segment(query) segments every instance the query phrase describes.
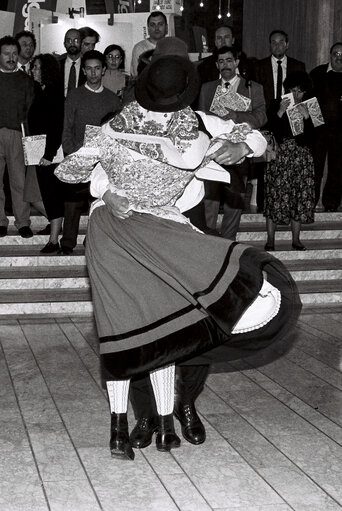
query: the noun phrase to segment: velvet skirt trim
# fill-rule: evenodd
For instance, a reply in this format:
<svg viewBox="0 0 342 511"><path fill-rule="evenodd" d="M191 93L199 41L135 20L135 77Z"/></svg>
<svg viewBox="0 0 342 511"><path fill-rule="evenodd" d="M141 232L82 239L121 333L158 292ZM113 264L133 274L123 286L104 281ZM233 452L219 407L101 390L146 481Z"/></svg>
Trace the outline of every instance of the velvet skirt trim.
<svg viewBox="0 0 342 511"><path fill-rule="evenodd" d="M96 209L91 216L88 227L86 254L91 285L95 316L100 342L102 379L118 379L131 377L155 369L171 362L183 362L201 354L214 353L216 348L225 344L237 349L259 349L270 343L284 328L277 328L278 316L271 322L273 330L272 339L266 334L270 325L249 334L231 335L232 329L243 313L257 296L268 268L286 298L280 312L289 324L297 316L300 305L296 286L282 264L270 255L248 246L196 232L190 226L144 214L136 214L125 220L115 219L104 206Z"/></svg>

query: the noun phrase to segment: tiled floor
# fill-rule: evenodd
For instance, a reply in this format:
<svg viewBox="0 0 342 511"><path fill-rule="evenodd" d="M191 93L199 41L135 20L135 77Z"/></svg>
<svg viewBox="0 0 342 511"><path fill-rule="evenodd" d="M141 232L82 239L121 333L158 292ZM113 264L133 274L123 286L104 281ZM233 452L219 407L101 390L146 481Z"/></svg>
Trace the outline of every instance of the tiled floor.
<svg viewBox="0 0 342 511"><path fill-rule="evenodd" d="M301 316L293 349L284 356L274 357L274 353L261 353L245 361L234 362L234 371L222 372L228 367L218 367L209 377L205 390L197 402L209 436L204 444L196 447L183 441L181 447L170 454L157 452L154 446L137 452L135 462L111 460L108 447L109 419L107 402L99 383L97 347L94 325L91 319L2 320L0 324L0 440L0 511L94 511L98 510L115 511L229 511L330 511L342 509L342 312Z"/></svg>

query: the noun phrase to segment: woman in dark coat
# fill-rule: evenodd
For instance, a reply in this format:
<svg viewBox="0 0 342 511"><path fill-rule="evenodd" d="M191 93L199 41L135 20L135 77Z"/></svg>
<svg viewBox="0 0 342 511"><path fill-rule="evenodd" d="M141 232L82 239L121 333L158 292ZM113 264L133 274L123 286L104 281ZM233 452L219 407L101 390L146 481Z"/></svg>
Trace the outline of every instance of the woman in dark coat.
<svg viewBox="0 0 342 511"><path fill-rule="evenodd" d="M46 135L46 145L44 154L36 168L38 181L42 198L51 227L50 237L48 243L40 252L44 253L56 253L59 247L58 238L61 228L64 212L63 184L58 180L54 174L56 166L53 162L61 143L63 124L64 98L58 63L51 54L41 54L34 57L31 67L32 74L35 81L35 97L28 116L30 135Z"/></svg>
<svg viewBox="0 0 342 511"><path fill-rule="evenodd" d="M306 250L305 246L300 241L300 229L302 223L312 223L314 219L315 200L314 195L314 169L311 151L313 127L307 107L301 103L298 107L298 113L304 125L304 133L293 135L286 111L290 104L290 100L286 98L272 102L268 114L269 124L279 145L277 157L267 167L265 174L265 204L264 213L266 217L267 239L265 250L270 251L275 250L275 231L278 224L286 225L291 224L292 236L292 250ZM304 72L297 72L289 75L284 82L285 91L293 93L295 104L299 104L310 97L309 91L311 87L309 76Z"/></svg>

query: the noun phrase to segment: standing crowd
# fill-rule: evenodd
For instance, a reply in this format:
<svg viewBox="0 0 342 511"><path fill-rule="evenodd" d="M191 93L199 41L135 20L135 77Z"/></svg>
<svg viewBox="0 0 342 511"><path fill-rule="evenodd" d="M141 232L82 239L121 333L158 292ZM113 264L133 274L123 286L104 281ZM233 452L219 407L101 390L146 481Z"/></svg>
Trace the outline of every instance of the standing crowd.
<svg viewBox="0 0 342 511"><path fill-rule="evenodd" d="M70 255L76 245L80 217L95 197L87 235L86 254L100 343L101 375L109 397L111 416L111 455L134 459L134 449L149 446L155 431L157 449L164 452L181 445L173 424L173 413L181 423L183 438L195 445L205 442L205 428L195 408L195 400L203 389L211 361L223 355L200 355L227 343L234 349L264 347L289 329L296 307L297 291L287 271L271 255L234 242L243 210L247 179L253 172L259 176L259 203L267 221L267 251L275 250L274 233L278 224L291 223L293 250L306 250L300 241L300 223L313 221L313 213L319 198L326 153L328 157L328 178L322 195L325 210L337 210L342 194L339 152L341 111L342 43L332 45L329 63L306 73L304 64L287 56L288 34L275 29L269 36L271 56L253 63L237 48L231 27L221 26L216 30L214 54L194 65L189 61L185 42L167 35L167 18L160 12L151 13L147 22L149 37L133 47L130 76L125 73L125 50L113 42L102 54L95 49L100 35L88 27L67 30L64 41L66 53L57 59L51 54L34 55L35 39L30 31L0 38L0 89L5 100L0 107L0 236L6 236L8 221L5 213L4 174L7 167L16 227L23 238L33 236L30 226L30 203L39 204L50 223L44 231L50 237L42 252ZM21 139L23 126L27 135L46 135L45 151L34 172L41 197L34 193L34 177L28 186ZM304 128L298 136L292 133L286 113L290 101L288 92L299 109ZM325 123L315 127L304 101L317 96ZM129 435L127 421L127 403L129 391L137 422ZM235 94L242 104L224 106L225 97ZM216 97L223 97L223 109L212 114ZM221 203L224 211L220 234L216 226ZM61 144L65 158L61 163L53 161ZM97 144L99 157L85 150ZM86 125L100 127L89 134ZM266 138L274 151L266 151Z"/></svg>

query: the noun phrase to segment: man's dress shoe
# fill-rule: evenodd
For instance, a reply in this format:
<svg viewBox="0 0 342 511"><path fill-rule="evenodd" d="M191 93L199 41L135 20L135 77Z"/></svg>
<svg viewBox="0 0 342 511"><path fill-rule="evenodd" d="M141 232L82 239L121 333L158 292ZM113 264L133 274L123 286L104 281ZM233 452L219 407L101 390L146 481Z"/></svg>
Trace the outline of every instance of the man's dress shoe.
<svg viewBox="0 0 342 511"><path fill-rule="evenodd" d="M189 442L195 445L198 445L204 442L206 438L206 434L204 426L201 420L196 411L194 403L188 403L184 404L180 403L175 406L174 414L179 421L181 425L182 434L185 439Z"/></svg>

